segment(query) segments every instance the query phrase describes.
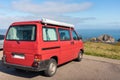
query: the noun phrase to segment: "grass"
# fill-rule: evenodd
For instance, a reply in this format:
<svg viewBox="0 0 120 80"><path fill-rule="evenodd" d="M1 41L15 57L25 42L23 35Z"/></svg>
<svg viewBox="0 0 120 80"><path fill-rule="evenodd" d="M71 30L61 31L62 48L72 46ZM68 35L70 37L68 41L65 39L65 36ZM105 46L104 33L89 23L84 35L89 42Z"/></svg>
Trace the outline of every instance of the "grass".
<svg viewBox="0 0 120 80"><path fill-rule="evenodd" d="M91 42L86 42L84 43L85 49L85 54L90 55L104 57L113 59L117 59L120 60L120 43L112 44L99 43Z"/></svg>

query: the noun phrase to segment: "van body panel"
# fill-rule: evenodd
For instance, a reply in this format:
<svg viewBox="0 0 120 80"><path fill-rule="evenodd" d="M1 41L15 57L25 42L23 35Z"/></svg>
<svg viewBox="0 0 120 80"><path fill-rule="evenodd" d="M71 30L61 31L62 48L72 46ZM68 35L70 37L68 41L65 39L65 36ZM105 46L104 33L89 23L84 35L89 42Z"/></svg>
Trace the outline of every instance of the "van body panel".
<svg viewBox="0 0 120 80"><path fill-rule="evenodd" d="M71 41L61 41L60 44L61 48L60 49L60 64L63 64L61 63L67 62L73 59L73 55L72 57L73 53L72 55L73 51L72 50L73 46L71 45Z"/></svg>
<svg viewBox="0 0 120 80"><path fill-rule="evenodd" d="M34 59L34 54L37 54L38 52L38 47L37 40L38 38L36 36L38 35L35 35L35 39L36 40L30 40L32 41L26 40L14 40L10 39L12 40L7 40L7 36L4 38L6 38L4 42L4 52L6 56L6 62L13 64L16 64L26 66L32 66ZM24 26L23 30L26 26L26 25L35 25L36 27L35 34L38 34L37 33L37 28L36 24L24 24L25 26ZM21 26L21 24L19 25L15 24L17 25L10 25L12 26L16 26L14 27ZM11 27L8 29L7 35L8 34ZM23 58L24 56L24 59L21 58ZM21 56L22 53L22 57Z"/></svg>
<svg viewBox="0 0 120 80"><path fill-rule="evenodd" d="M42 59L43 60L51 59L53 57L57 57L59 61L58 60L58 65L60 60L59 59L60 55L59 57L60 51L60 45L59 47L58 43L54 43L53 41L54 45L44 46L45 47L41 48L41 52L40 50L41 53ZM43 45L47 45L47 41L46 43Z"/></svg>
<svg viewBox="0 0 120 80"><path fill-rule="evenodd" d="M58 36L57 37L57 40L53 41L44 41L43 38L43 29L45 25L40 25L42 26L38 28L41 28L39 29L41 34L38 34L42 37L39 38L39 47L38 52L41 54L42 60L47 60L53 57L57 57L59 60L60 55L59 57L60 53L60 51L61 45L60 47ZM57 28L59 27L55 26L51 25L53 26L49 25L45 26L48 28L55 28L56 30L56 36L57 34L58 35L58 31ZM58 65L59 63L60 59L59 61L58 59Z"/></svg>
<svg viewBox="0 0 120 80"><path fill-rule="evenodd" d="M78 40L75 40L72 38L72 41L71 41L73 44L73 49L72 47L73 54L73 58L76 58L78 55L79 51L85 49L83 48L83 44L82 40L76 39ZM71 37L72 37L74 36L72 35L72 31L74 31L76 34L78 38L78 35L73 28L72 30L71 28Z"/></svg>

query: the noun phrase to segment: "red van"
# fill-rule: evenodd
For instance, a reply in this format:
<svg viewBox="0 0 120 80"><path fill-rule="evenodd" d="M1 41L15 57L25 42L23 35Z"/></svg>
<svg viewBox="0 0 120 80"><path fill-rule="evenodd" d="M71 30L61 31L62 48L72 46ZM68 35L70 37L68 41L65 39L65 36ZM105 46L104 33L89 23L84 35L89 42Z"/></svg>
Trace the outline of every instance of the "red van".
<svg viewBox="0 0 120 80"><path fill-rule="evenodd" d="M39 21L33 21L17 22L13 23L9 28L5 37L4 44L4 48L2 60L4 65L7 67L12 67L16 69L19 69L33 71L44 71L45 75L48 76L52 76L56 73L57 67L57 66L72 60L76 59L77 61L81 61L84 51L83 47L83 43L81 39L77 34L74 29L74 25L69 24L61 22L59 22L47 19L43 19Z"/></svg>

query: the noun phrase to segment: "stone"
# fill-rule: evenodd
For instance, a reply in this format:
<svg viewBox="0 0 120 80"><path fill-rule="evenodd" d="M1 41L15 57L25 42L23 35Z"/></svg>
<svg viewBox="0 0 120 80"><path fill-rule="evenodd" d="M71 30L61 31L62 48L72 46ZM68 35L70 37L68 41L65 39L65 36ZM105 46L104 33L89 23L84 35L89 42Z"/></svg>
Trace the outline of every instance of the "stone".
<svg viewBox="0 0 120 80"><path fill-rule="evenodd" d="M103 35L102 35L96 38L91 38L90 41L97 42L101 42L110 43L114 43L115 41L115 40L112 36L105 34Z"/></svg>

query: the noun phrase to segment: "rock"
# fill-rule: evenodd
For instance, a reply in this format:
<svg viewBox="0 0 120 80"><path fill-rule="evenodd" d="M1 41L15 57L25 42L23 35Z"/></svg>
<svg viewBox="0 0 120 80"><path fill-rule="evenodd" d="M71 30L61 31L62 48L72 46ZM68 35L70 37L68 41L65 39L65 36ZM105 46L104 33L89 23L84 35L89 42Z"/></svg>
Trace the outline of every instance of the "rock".
<svg viewBox="0 0 120 80"><path fill-rule="evenodd" d="M98 39L94 37L95 38L91 38L90 41L94 42Z"/></svg>
<svg viewBox="0 0 120 80"><path fill-rule="evenodd" d="M97 38L104 42L110 43L114 43L115 41L115 40L112 36L105 34L100 36Z"/></svg>
<svg viewBox="0 0 120 80"><path fill-rule="evenodd" d="M115 41L115 40L112 36L105 34L103 35L102 35L96 38L91 38L90 41L97 42L101 42L110 43L114 43Z"/></svg>

